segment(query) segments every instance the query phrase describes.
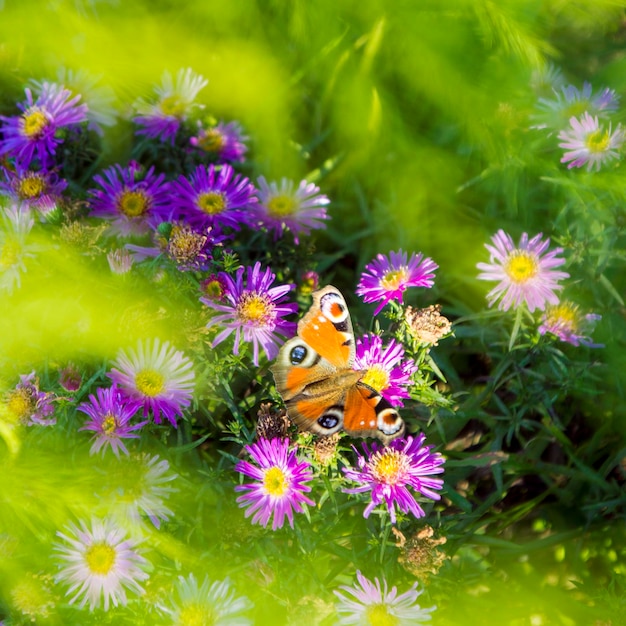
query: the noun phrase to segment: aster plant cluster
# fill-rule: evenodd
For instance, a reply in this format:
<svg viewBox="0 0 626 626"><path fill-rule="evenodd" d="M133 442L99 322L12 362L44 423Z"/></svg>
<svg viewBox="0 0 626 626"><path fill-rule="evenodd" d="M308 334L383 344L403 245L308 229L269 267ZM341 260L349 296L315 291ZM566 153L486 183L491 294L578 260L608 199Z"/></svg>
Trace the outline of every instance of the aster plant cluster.
<svg viewBox="0 0 626 626"><path fill-rule="evenodd" d="M621 159L623 146L626 135L621 123L614 123L613 119L618 113L620 96L614 90L606 87L594 90L590 82L584 81L582 88L566 83L560 71L553 67L547 78L551 93L538 99L537 106L538 111L533 115L534 128L544 131L548 131L549 135L556 134L559 140L558 147L565 150L561 160L569 169L586 167L587 171L610 167L616 161Z"/></svg>
<svg viewBox="0 0 626 626"><path fill-rule="evenodd" d="M529 239L528 233L523 233L517 247L510 235L501 230L492 237L492 244L484 244L490 254L490 263L478 262L479 279L499 282L486 296L490 307L497 302L500 311L517 310L520 316L525 308L530 314L536 311L542 311L542 316L536 327L540 335L550 335L575 346L602 347L593 342L589 335L595 323L601 316L593 313L583 314L575 303L559 297L559 292L565 287L561 282L569 278L569 273L557 269L565 264L566 259L560 255L564 252L562 248L549 249L550 240L541 233Z"/></svg>
<svg viewBox="0 0 626 626"><path fill-rule="evenodd" d="M56 366L56 384L51 370L25 374L0 397L1 436L18 451L26 431L67 433L76 443L92 474L87 480L92 500L88 514L78 506L56 532L49 588L76 610L112 613L140 605L153 584L154 554L148 545L157 532L165 539L180 515L174 502L185 488L166 448L156 443L199 439L208 422L200 404L220 377L208 378L206 362L238 364L238 368L260 368L276 358L282 344L296 333L298 313L324 279L314 271L310 252L302 255L309 267L300 273L288 263L272 263L276 249L305 248L314 231L327 227L331 202L315 182L249 176L250 139L239 122L213 119L199 98L209 81L188 68L173 75L166 72L152 94L136 100L129 120L135 132L130 160L98 168L91 151L119 117L110 92L82 72L60 71L59 82L31 80L16 114L0 116L0 187L3 227L0 233L1 289L16 299L45 262L47 248L39 244L52 234L53 248L71 244L87 263L97 263L110 281L149 282L182 298L203 322L198 339L139 333L139 338L119 345L95 369L75 361ZM286 417L283 428L272 426L255 440L238 418L221 427L241 447L240 459L229 467L225 500L231 499L249 525L277 534L315 524L328 515L329 496L359 508L364 525L375 510L389 526L408 519L420 520L441 497L444 456L425 443L425 434L407 435L384 446L345 447L345 458L338 439L315 442L309 433L299 433ZM379 328L356 336L354 369L363 373L361 382L397 409L413 403L432 382L427 353L438 340L450 335L450 324L426 340L419 340L419 324L406 322L393 332ZM251 603L226 576L217 577L197 568L179 575L166 598L151 606L154 619L167 623L250 623ZM366 267L355 293L398 322L410 308L402 302L406 291L432 287L437 264L420 254L400 251L378 256ZM370 602L381 615L395 616L415 607L423 620L431 610L418 607L416 585L400 596L384 582L372 584L358 572L360 586L354 611L367 611ZM74 195L80 166L92 169L79 199ZM250 241L261 241L265 254L254 253ZM343 599L334 609L340 617L348 605ZM271 410L272 420L279 409L279 399Z"/></svg>

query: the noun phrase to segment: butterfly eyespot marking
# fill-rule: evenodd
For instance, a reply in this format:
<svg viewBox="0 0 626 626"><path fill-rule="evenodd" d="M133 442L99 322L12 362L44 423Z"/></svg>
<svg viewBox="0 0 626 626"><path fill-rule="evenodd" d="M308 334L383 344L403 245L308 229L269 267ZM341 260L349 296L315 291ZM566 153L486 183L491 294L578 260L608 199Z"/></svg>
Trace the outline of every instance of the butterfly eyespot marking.
<svg viewBox="0 0 626 626"><path fill-rule="evenodd" d="M386 435L393 435L402 430L404 424L400 416L396 410L392 408L386 408L378 413L378 429Z"/></svg>
<svg viewBox="0 0 626 626"><path fill-rule="evenodd" d="M347 322L349 314L342 297L336 293L327 293L320 299L320 306L323 316L334 324L338 330L344 331L348 330Z"/></svg>
<svg viewBox="0 0 626 626"><path fill-rule="evenodd" d="M318 418L317 422L323 429L328 430L338 429L341 425L343 418L343 411L342 407L331 407L320 417Z"/></svg>
<svg viewBox="0 0 626 626"><path fill-rule="evenodd" d="M290 351L289 355L289 359L292 364L297 365L301 364L307 357L308 351L306 347L302 345L297 345Z"/></svg>

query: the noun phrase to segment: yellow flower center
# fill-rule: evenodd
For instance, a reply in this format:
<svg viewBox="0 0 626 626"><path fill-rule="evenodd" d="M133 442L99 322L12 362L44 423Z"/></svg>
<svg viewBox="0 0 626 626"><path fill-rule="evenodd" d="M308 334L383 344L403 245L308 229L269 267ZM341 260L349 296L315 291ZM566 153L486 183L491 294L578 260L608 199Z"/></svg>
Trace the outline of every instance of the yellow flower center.
<svg viewBox="0 0 626 626"><path fill-rule="evenodd" d="M135 386L139 392L146 396L153 397L158 396L163 391L165 380L164 376L155 370L145 369L136 374L135 381Z"/></svg>
<svg viewBox="0 0 626 626"><path fill-rule="evenodd" d="M389 375L387 371L379 365L374 365L369 367L365 375L361 380L361 382L380 392L388 387L389 381Z"/></svg>
<svg viewBox="0 0 626 626"><path fill-rule="evenodd" d="M34 110L30 112L24 113L22 117L22 126L24 134L29 138L37 138L49 123L48 119L42 111L38 110Z"/></svg>
<svg viewBox="0 0 626 626"><path fill-rule="evenodd" d="M401 268L399 269L387 272L380 281L381 285L385 290L390 291L396 290L406 281L407 277L407 273L405 268Z"/></svg>
<svg viewBox="0 0 626 626"><path fill-rule="evenodd" d="M137 217L142 215L149 209L148 197L141 191L133 191L125 190L118 198L117 207L120 212L129 217Z"/></svg>
<svg viewBox="0 0 626 626"><path fill-rule="evenodd" d="M32 198L39 197L44 191L46 187L45 181L42 177L35 174L25 176L19 181L18 190L18 194L23 198Z"/></svg>
<svg viewBox="0 0 626 626"><path fill-rule="evenodd" d="M279 195L270 199L267 203L267 209L270 216L278 218L291 215L297 211L298 203L293 197L285 195Z"/></svg>
<svg viewBox="0 0 626 626"><path fill-rule="evenodd" d="M226 209L226 200L222 194L214 192L209 192L198 195L197 205L201 211L207 214L212 215L218 214L222 212Z"/></svg>
<svg viewBox="0 0 626 626"><path fill-rule="evenodd" d="M580 318L578 307L570 302L563 302L554 306L549 306L546 312L546 321L549 326L557 326L571 332L575 332L578 330Z"/></svg>
<svg viewBox="0 0 626 626"><path fill-rule="evenodd" d="M109 412L104 418L102 422L102 431L107 435L114 435L118 427L117 421L114 415Z"/></svg>
<svg viewBox="0 0 626 626"><path fill-rule="evenodd" d="M212 129L207 131L205 135L199 138L197 144L204 151L211 153L219 152L223 149L225 142L223 135L215 129Z"/></svg>
<svg viewBox="0 0 626 626"><path fill-rule="evenodd" d="M179 118L183 117L186 108L185 103L181 100L179 96L175 95L171 95L163 99L160 104L161 111L166 115L175 117Z"/></svg>
<svg viewBox="0 0 626 626"><path fill-rule="evenodd" d="M114 548L105 542L100 543L95 543L88 548L84 555L85 561L91 573L102 576L106 576L111 570L115 564L116 558L116 552Z"/></svg>
<svg viewBox="0 0 626 626"><path fill-rule="evenodd" d="M505 271L513 283L521 284L525 283L534 278L538 272L538 265L535 257L524 251L518 250L511 254L504 267Z"/></svg>
<svg viewBox="0 0 626 626"><path fill-rule="evenodd" d="M6 269L12 267L17 264L21 250L21 247L17 241L7 240L0 250L0 269Z"/></svg>
<svg viewBox="0 0 626 626"><path fill-rule="evenodd" d="M610 135L608 131L604 131L599 129L588 135L585 140L585 144L589 151L593 153L598 153L605 152L610 146Z"/></svg>
<svg viewBox="0 0 626 626"><path fill-rule="evenodd" d="M269 495L277 497L283 496L286 492L288 487L288 483L284 472L279 467L275 466L265 471L263 482L265 489Z"/></svg>
<svg viewBox="0 0 626 626"><path fill-rule="evenodd" d="M212 609L208 606L190 602L187 604L180 610L176 624L178 626L213 626L217 620L217 616Z"/></svg>
<svg viewBox="0 0 626 626"><path fill-rule="evenodd" d="M274 307L270 301L265 297L254 292L244 292L241 297L237 306L237 314L238 318L246 323L258 326L263 326L269 323L273 316Z"/></svg>
<svg viewBox="0 0 626 626"><path fill-rule="evenodd" d="M385 450L377 452L372 456L368 464L376 481L382 483L389 485L395 485L403 481L405 475L408 468L408 461L406 455L399 451L391 449L385 449Z"/></svg>
<svg viewBox="0 0 626 626"><path fill-rule="evenodd" d="M33 411L33 405L32 398L27 389L20 388L10 392L6 404L6 408L15 422L25 421L30 416Z"/></svg>
<svg viewBox="0 0 626 626"><path fill-rule="evenodd" d="M373 604L368 607L366 611L367 624L370 626L396 626L400 623L397 617L389 613L387 606L384 604Z"/></svg>

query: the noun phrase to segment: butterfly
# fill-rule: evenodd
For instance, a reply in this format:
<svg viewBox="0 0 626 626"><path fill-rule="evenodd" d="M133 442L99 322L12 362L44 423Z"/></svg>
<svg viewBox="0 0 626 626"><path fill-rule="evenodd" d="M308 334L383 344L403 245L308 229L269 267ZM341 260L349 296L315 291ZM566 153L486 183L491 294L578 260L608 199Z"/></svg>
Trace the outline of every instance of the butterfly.
<svg viewBox="0 0 626 626"><path fill-rule="evenodd" d="M313 303L309 310L298 323L296 336L284 343L271 370L274 376L277 389L285 402L289 416L303 430L326 436L342 430L352 436L364 437L373 436L386 443L404 434L405 424L398 412L373 388L361 381L367 371L352 369L355 358L355 340L349 312L344 298L338 289L330 285L313 293Z"/></svg>

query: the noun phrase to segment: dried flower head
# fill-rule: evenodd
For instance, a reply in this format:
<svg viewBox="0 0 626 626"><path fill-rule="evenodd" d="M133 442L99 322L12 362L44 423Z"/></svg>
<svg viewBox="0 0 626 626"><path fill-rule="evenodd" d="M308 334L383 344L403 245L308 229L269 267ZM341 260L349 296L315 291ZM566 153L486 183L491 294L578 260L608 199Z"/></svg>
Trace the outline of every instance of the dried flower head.
<svg viewBox="0 0 626 626"><path fill-rule="evenodd" d="M341 433L337 432L329 436L318 437L313 444L313 457L320 465L325 466L329 465L336 457L337 447L341 437Z"/></svg>
<svg viewBox="0 0 626 626"><path fill-rule="evenodd" d="M448 557L443 551L439 550L438 546L443 545L447 541L445 537L434 538L434 531L432 527L426 526L407 539L396 528L391 529L400 541L395 545L403 551L397 560L405 569L419 580L425 583L431 574L437 574L442 565Z"/></svg>
<svg viewBox="0 0 626 626"><path fill-rule="evenodd" d="M258 438L270 440L276 438L282 439L286 437L290 423L287 413L285 409L281 409L277 411L272 411L272 403L262 403L257 414L258 418L256 432Z"/></svg>
<svg viewBox="0 0 626 626"><path fill-rule="evenodd" d="M404 317L408 332L415 340L421 343L436 346L439 340L448 336L451 332L451 323L445 316L441 315L441 304L436 304L424 308L416 309L410 306L406 308Z"/></svg>

